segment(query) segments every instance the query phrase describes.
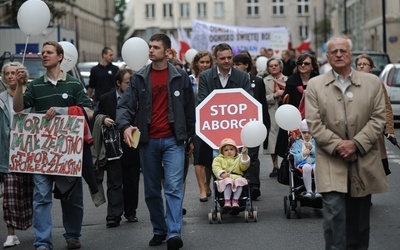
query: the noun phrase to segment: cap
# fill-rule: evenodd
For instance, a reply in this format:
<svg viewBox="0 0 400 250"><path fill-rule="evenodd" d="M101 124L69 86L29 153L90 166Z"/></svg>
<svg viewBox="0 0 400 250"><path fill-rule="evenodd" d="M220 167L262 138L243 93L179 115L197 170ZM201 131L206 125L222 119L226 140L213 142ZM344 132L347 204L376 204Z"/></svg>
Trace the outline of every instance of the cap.
<svg viewBox="0 0 400 250"><path fill-rule="evenodd" d="M219 153L222 154L222 150L224 146L229 145L234 146L236 150L236 152L238 152L237 145L235 141L233 139L229 138L226 138L222 140L219 148Z"/></svg>
<svg viewBox="0 0 400 250"><path fill-rule="evenodd" d="M300 131L305 132L309 132L309 130L306 119L303 119L301 122L300 127Z"/></svg>

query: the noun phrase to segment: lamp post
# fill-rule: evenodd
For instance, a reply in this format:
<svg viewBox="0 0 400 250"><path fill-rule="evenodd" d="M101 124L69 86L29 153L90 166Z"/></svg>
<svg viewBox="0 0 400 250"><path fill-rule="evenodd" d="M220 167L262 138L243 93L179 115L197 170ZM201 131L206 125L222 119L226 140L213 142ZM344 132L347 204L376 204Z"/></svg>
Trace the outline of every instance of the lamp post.
<svg viewBox="0 0 400 250"><path fill-rule="evenodd" d="M382 17L383 39L383 52L386 53L387 53L387 46L386 42L387 44L386 31L386 7L385 5L386 1L384 0L382 0Z"/></svg>

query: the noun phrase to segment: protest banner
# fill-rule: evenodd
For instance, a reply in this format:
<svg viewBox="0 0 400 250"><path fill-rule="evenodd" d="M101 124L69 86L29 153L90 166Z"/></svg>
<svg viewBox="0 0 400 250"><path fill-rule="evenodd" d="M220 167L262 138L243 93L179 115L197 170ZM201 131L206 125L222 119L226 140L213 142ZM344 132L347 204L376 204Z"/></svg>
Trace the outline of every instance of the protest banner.
<svg viewBox="0 0 400 250"><path fill-rule="evenodd" d="M82 155L84 143L83 135L84 127L84 116L58 115L50 120L44 119L45 114L26 113L14 115L10 127L10 149L9 170L13 172L37 174L44 174L70 176L76 177L81 176L82 170Z"/></svg>
<svg viewBox="0 0 400 250"><path fill-rule="evenodd" d="M289 37L289 31L284 27L275 27L259 28L223 25L196 20L192 20L192 27L191 40L192 48L196 49L197 51L204 50L212 51L212 46L222 43L228 43L232 48L234 54L236 54L243 50L248 50L253 55L259 55L259 51L261 47L270 48L274 49L274 56L280 57L282 50L287 50L289 45L290 38Z"/></svg>

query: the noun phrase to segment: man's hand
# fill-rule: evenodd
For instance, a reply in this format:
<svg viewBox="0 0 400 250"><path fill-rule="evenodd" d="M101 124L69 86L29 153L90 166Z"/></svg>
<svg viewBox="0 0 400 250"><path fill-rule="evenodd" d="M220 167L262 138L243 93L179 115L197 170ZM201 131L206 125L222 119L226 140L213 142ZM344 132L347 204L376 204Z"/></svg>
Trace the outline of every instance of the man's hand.
<svg viewBox="0 0 400 250"><path fill-rule="evenodd" d="M113 120L110 118L105 118L104 122L104 126L105 125L109 127L114 124L114 120Z"/></svg>
<svg viewBox="0 0 400 250"><path fill-rule="evenodd" d="M136 127L131 126L127 128L126 128L124 132L124 141L130 148L133 143L133 140L132 133L137 130L139 129Z"/></svg>
<svg viewBox="0 0 400 250"><path fill-rule="evenodd" d="M57 113L55 108L53 107L52 107L46 112L45 117L45 119L50 120L51 120L55 117Z"/></svg>
<svg viewBox="0 0 400 250"><path fill-rule="evenodd" d="M337 151L342 158L347 161L353 161L357 159L357 157L356 152L357 148L355 144L352 140L343 140L338 144Z"/></svg>
<svg viewBox="0 0 400 250"><path fill-rule="evenodd" d="M19 86L25 85L27 83L26 80L27 79L26 75L27 73L25 68L23 67L18 67L16 71L16 75L17 81Z"/></svg>

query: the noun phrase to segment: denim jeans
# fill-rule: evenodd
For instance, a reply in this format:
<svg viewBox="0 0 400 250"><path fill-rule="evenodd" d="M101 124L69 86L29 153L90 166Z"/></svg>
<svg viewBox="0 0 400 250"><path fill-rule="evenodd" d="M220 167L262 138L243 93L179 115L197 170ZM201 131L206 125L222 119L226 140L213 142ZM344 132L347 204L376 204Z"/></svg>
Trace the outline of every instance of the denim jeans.
<svg viewBox="0 0 400 250"><path fill-rule="evenodd" d="M144 180L145 200L149 211L154 234L167 234L167 239L177 236L181 237L182 219L183 188L184 170L184 161L185 153L183 143L178 144L174 136L160 139L150 139L148 144L142 145L139 151ZM166 221L165 219L164 206L162 192L162 179L164 179L164 193L166 208Z"/></svg>
<svg viewBox="0 0 400 250"><path fill-rule="evenodd" d="M35 234L34 245L35 247L44 246L49 249L53 249L52 240L52 228L51 209L52 205L53 177L54 176L48 175L34 174L34 181L33 206L34 211L33 214L33 229ZM61 200L61 204L63 217L63 225L66 232L64 235L66 241L74 240L78 240L80 236L81 228L83 217L83 202L82 183L82 179L78 178L76 185L69 199L67 200Z"/></svg>

